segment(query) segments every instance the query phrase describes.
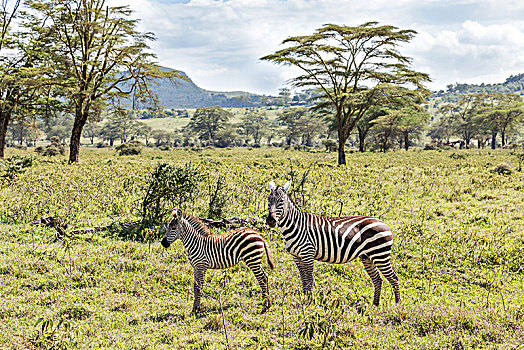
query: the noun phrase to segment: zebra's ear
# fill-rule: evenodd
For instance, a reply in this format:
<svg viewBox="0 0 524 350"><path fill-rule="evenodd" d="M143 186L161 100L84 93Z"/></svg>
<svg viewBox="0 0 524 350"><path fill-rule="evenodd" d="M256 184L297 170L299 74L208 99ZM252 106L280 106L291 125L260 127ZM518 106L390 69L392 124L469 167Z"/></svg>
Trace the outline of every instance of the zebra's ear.
<svg viewBox="0 0 524 350"><path fill-rule="evenodd" d="M180 208L177 208L176 211L176 215L179 219L183 217L183 213Z"/></svg>
<svg viewBox="0 0 524 350"><path fill-rule="evenodd" d="M272 192L276 189L276 185L274 181L272 179L269 183L269 187Z"/></svg>
<svg viewBox="0 0 524 350"><path fill-rule="evenodd" d="M177 216L177 209L174 209L172 213L172 216L176 218Z"/></svg>
<svg viewBox="0 0 524 350"><path fill-rule="evenodd" d="M283 187L284 191L287 192L291 186L292 181L290 179Z"/></svg>

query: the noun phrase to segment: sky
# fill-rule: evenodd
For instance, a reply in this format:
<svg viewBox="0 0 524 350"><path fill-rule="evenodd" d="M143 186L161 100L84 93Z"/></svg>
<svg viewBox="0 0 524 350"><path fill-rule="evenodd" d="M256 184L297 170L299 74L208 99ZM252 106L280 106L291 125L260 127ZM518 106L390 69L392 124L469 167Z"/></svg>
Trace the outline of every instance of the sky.
<svg viewBox="0 0 524 350"><path fill-rule="evenodd" d="M524 0L356 0L110 0L110 4L127 4L135 11L133 17L141 19L138 29L155 33L157 40L149 44L161 65L184 71L199 86L207 90L224 91L245 91L262 94L276 95L297 72L289 67L283 67L259 59L284 47L281 42L290 36L311 34L318 28L327 23L355 26L371 21L404 29L413 29L418 33L412 41L399 49L401 53L413 59L412 68L417 71L428 73L433 81L427 85L432 90L445 89L448 84L458 83L500 83L513 74L524 73Z"/></svg>

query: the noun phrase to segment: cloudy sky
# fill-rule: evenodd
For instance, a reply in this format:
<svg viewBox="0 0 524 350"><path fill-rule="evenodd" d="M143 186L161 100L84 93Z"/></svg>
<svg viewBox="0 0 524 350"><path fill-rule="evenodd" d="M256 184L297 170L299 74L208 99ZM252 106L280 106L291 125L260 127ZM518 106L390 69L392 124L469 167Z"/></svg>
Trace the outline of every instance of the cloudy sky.
<svg viewBox="0 0 524 350"><path fill-rule="evenodd" d="M224 91L239 90L275 95L293 75L293 71L258 59L281 48L280 43L289 36L310 34L316 29L326 23L355 26L370 21L397 26L401 29L415 29L418 33L414 40L401 49L402 53L413 58L413 68L430 74L433 82L428 85L432 90L443 89L449 84L457 82L474 83L491 83L502 82L511 74L524 73L524 0L354 0L350 1L330 0L112 0L111 3L128 4L135 12L133 17L141 19L140 30L154 32L158 40L151 44L161 65L185 71L201 88Z"/></svg>

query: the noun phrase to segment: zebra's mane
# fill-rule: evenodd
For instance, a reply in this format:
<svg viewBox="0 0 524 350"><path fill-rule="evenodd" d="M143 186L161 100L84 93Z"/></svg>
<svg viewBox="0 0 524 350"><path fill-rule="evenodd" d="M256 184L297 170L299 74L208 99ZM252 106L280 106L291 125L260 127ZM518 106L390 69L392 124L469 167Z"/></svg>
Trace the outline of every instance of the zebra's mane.
<svg viewBox="0 0 524 350"><path fill-rule="evenodd" d="M184 219L200 234L204 236L209 236L210 232L208 228L196 217L188 215L186 216L184 213Z"/></svg>

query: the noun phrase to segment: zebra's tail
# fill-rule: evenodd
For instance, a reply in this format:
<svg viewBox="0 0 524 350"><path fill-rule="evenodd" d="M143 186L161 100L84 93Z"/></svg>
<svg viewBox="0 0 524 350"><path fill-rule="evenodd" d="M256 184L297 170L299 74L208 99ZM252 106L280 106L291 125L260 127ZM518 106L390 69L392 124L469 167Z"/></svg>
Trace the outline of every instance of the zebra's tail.
<svg viewBox="0 0 524 350"><path fill-rule="evenodd" d="M267 241L264 240L264 246L267 258L269 269L273 270L275 268L275 264Z"/></svg>

